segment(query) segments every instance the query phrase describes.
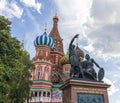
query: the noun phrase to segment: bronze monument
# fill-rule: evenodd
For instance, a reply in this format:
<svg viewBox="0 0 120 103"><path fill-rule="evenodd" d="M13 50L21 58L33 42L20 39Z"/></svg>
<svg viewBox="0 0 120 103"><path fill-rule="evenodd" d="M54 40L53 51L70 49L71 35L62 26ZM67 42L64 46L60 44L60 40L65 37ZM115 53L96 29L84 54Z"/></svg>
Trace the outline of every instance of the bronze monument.
<svg viewBox="0 0 120 103"><path fill-rule="evenodd" d="M70 43L69 48L69 58L71 66L70 77L70 78L88 80L98 81L102 81L102 80L104 76L104 69L97 64L93 58L90 58L89 54L86 54L85 59L87 60L81 61L80 58L76 53L75 49L75 45L73 43L76 37L77 39L79 35L80 34L78 34L74 36ZM94 68L94 64L99 68L98 77L97 74Z"/></svg>
<svg viewBox="0 0 120 103"><path fill-rule="evenodd" d="M69 46L69 61L71 65L70 75L70 79L67 80L60 88L63 92L63 103L109 103L108 99L107 88L111 86L107 84L106 84L102 81L104 77L104 69L98 65L94 59L92 58L90 58L89 54L86 54L85 56L85 60L81 60L75 49L75 45L73 43L76 38L78 38L79 34L76 34L72 39ZM94 68L94 65L99 68L99 70L97 74Z"/></svg>

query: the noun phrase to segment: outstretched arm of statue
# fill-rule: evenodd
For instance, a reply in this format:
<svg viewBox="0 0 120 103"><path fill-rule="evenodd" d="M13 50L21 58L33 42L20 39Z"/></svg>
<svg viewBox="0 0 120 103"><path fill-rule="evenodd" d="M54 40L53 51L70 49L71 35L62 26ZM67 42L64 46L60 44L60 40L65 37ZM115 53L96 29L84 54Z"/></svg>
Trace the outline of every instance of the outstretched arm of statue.
<svg viewBox="0 0 120 103"><path fill-rule="evenodd" d="M99 68L101 68L95 61L93 58L93 63Z"/></svg>
<svg viewBox="0 0 120 103"><path fill-rule="evenodd" d="M76 34L71 41L69 47L73 44L75 38L78 38L79 34Z"/></svg>

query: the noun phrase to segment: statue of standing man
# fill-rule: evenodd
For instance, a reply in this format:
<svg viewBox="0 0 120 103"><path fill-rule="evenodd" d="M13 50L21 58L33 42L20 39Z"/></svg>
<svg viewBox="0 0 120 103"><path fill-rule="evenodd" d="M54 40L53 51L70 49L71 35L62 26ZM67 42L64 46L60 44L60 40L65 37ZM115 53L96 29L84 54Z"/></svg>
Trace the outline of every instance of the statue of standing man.
<svg viewBox="0 0 120 103"><path fill-rule="evenodd" d="M71 65L70 76L70 77L74 77L79 78L81 68L80 63L80 59L77 55L76 53L75 46L73 43L76 37L77 39L79 35L80 34L76 34L71 41L69 47L69 60Z"/></svg>

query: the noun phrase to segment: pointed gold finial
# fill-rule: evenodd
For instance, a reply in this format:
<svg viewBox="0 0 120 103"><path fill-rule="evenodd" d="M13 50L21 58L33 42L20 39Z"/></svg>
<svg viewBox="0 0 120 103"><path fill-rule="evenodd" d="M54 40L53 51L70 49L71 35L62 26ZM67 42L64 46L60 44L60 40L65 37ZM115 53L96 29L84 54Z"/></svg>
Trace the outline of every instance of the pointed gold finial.
<svg viewBox="0 0 120 103"><path fill-rule="evenodd" d="M55 13L55 17L54 15L53 20L57 20L58 22L59 19L57 15L57 13Z"/></svg>
<svg viewBox="0 0 120 103"><path fill-rule="evenodd" d="M47 28L47 24L45 24L44 32L45 31L46 32L47 31L46 26Z"/></svg>
<svg viewBox="0 0 120 103"><path fill-rule="evenodd" d="M56 11L55 16L57 16L57 12Z"/></svg>

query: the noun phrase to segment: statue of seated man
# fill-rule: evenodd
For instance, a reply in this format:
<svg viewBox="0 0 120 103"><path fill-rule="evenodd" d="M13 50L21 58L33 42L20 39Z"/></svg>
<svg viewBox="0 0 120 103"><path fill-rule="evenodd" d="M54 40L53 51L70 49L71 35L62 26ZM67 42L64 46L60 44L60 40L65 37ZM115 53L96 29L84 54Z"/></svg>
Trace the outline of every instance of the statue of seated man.
<svg viewBox="0 0 120 103"><path fill-rule="evenodd" d="M97 74L94 68L94 64L99 68L101 69L101 67L97 64L93 58L89 58L91 57L87 54L86 53L85 58L86 60L82 62L82 66L84 73L86 79L97 80Z"/></svg>

